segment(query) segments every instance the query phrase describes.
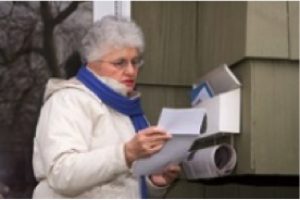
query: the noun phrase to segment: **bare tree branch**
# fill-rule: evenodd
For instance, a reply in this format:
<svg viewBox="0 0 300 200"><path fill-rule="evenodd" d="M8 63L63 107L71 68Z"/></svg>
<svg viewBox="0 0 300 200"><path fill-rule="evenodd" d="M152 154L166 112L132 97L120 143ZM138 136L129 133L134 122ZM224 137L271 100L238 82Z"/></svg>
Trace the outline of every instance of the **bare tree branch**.
<svg viewBox="0 0 300 200"><path fill-rule="evenodd" d="M41 57L45 58L45 54L44 49L41 48L31 47L32 48L28 48L20 50L13 55L10 59L6 58L5 59L3 63L0 63L1 64L11 64L13 63L23 56L33 53L35 53L41 56ZM0 52L1 54L1 50L0 48Z"/></svg>
<svg viewBox="0 0 300 200"><path fill-rule="evenodd" d="M70 3L68 7L65 9L54 19L51 11L51 7L50 2L46 2L42 1L44 2L40 2L40 8L42 19L44 24L43 37L43 47L45 50L45 59L49 69L54 77L60 77L64 76L58 64L58 60L55 53L56 51L56 46L53 33L55 25L59 24L60 23L64 20L72 13L76 10L80 2L74 2Z"/></svg>
<svg viewBox="0 0 300 200"><path fill-rule="evenodd" d="M55 8L55 13L59 13L61 9L62 1L54 1L53 4Z"/></svg>
<svg viewBox="0 0 300 200"><path fill-rule="evenodd" d="M61 12L54 20L53 23L54 21L54 26L61 23L64 20L72 13L75 11L80 3L83 3L83 1L76 1L71 3L70 3L68 7Z"/></svg>
<svg viewBox="0 0 300 200"><path fill-rule="evenodd" d="M40 4L40 11L42 19L45 25L47 24L49 26L53 26L53 15L52 17L50 2L46 1L41 1Z"/></svg>
<svg viewBox="0 0 300 200"><path fill-rule="evenodd" d="M32 12L36 12L36 10L31 6L30 6L32 2L27 2L29 1L25 2L27 1L15 1L13 2L14 4L19 6L20 5L27 9L27 10Z"/></svg>
<svg viewBox="0 0 300 200"><path fill-rule="evenodd" d="M45 52L43 48L36 48L38 47L34 48L35 47L29 49L31 50L28 51L31 51L37 54L38 54L44 58L45 56Z"/></svg>
<svg viewBox="0 0 300 200"><path fill-rule="evenodd" d="M14 7L14 6L16 2L12 2L12 5L9 12L7 12L9 13L0 17L0 20L2 20L8 17L9 15L10 17L13 11Z"/></svg>
<svg viewBox="0 0 300 200"><path fill-rule="evenodd" d="M77 1L78 2L72 2L62 11L54 18L53 16L51 4L50 2L40 2L40 9L42 20L44 25L43 34L43 46L45 53L45 58L47 65L51 72L52 76L57 77L62 77L63 75L62 71L59 65L57 56L56 55L56 45L54 35L54 27L59 24L61 23L67 18L74 12L75 12L81 2Z"/></svg>
<svg viewBox="0 0 300 200"><path fill-rule="evenodd" d="M28 32L24 37L22 44L22 45L13 55L10 59L8 59L6 60L10 63L12 63L20 58L21 56L32 53L33 52L38 54L42 56L43 57L45 57L45 54L43 49L41 48L32 47L31 43L32 39L32 36L35 29L35 25L33 23L33 26L29 27L32 29L28 31Z"/></svg>
<svg viewBox="0 0 300 200"><path fill-rule="evenodd" d="M24 49L23 51L19 52L18 51L18 56L21 56L27 54L34 53L38 54L43 57L45 56L44 49L35 47L31 47L31 48Z"/></svg>
<svg viewBox="0 0 300 200"><path fill-rule="evenodd" d="M4 50L2 49L0 49L0 55L3 59L3 63L1 61L1 65L2 64L4 64L8 62L8 60L7 56Z"/></svg>

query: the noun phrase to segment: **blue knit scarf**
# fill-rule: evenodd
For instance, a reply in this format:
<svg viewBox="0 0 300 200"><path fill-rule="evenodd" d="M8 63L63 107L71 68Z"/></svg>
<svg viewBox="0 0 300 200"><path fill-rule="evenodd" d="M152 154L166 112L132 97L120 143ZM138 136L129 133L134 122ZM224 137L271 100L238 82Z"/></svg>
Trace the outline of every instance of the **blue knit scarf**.
<svg viewBox="0 0 300 200"><path fill-rule="evenodd" d="M149 126L149 125L143 113L140 101L140 98L129 99L126 97L121 95L102 82L91 72L84 66L82 66L77 74L77 79L79 80L90 90L103 102L108 106L121 113L125 115L130 117L131 121L134 126L136 132L145 128ZM146 189L147 191L145 178L143 175L141 178L141 195L143 199L147 199Z"/></svg>

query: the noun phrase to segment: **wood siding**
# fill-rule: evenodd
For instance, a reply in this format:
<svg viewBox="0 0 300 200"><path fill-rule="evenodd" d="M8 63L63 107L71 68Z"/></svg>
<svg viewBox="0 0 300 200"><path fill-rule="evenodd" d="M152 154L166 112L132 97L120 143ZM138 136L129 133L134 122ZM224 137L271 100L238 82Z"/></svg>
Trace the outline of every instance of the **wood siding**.
<svg viewBox="0 0 300 200"><path fill-rule="evenodd" d="M278 58L283 58L287 59L289 57L288 52L288 23L287 2L283 1L274 2L258 1L254 2L250 1L247 4L247 33L246 52L245 56L250 57Z"/></svg>
<svg viewBox="0 0 300 200"><path fill-rule="evenodd" d="M289 0L288 5L288 10L289 28L288 30L289 34L289 58L293 60L299 60L299 1L290 2Z"/></svg>
<svg viewBox="0 0 300 200"><path fill-rule="evenodd" d="M231 68L242 84L241 135L198 142L192 147L195 149L223 142L234 145L238 155L238 162L234 173L259 175L264 174L299 175L299 39L299 2L132 2L133 8L132 12L133 18L142 28L146 37L146 49L145 58L146 64L139 77L139 89L143 94L143 107L151 123L156 124L162 107L189 107L189 91L194 80L222 63L227 63ZM299 198L299 187L271 186L254 186L237 184L215 185L215 186L189 182L181 179L169 189L167 198L287 198Z"/></svg>

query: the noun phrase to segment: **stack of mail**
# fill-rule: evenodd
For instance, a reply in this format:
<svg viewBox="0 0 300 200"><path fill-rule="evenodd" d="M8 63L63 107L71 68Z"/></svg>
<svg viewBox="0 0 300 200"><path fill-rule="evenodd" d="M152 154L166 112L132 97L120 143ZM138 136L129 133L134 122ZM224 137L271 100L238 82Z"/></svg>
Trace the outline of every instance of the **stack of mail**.
<svg viewBox="0 0 300 200"><path fill-rule="evenodd" d="M211 86L208 81L206 81L204 82L199 84L194 86L194 87L190 93L190 97L191 105L194 106L195 106L205 100L210 99L214 96L214 93L211 87Z"/></svg>

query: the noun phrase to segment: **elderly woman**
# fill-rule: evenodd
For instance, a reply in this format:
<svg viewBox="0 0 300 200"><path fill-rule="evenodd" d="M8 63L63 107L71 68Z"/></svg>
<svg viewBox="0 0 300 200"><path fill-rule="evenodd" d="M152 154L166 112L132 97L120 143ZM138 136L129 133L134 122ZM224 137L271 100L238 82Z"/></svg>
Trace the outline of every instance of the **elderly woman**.
<svg viewBox="0 0 300 200"><path fill-rule="evenodd" d="M140 95L135 89L136 79L143 62L141 56L144 50L144 45L142 33L135 23L127 19L107 16L96 22L83 39L81 52L86 64L79 71L76 77L69 80L49 80L45 94L45 102L40 115L34 143L34 154L33 161L35 175L39 183L34 192L33 198L143 198L156 197L161 198L165 193L168 186L175 180L180 170L179 166L166 167L161 175L155 175L139 177L134 177L132 173L132 167L135 161L141 158L147 157L158 152L172 136L161 128L149 125L142 111L140 103Z"/></svg>

